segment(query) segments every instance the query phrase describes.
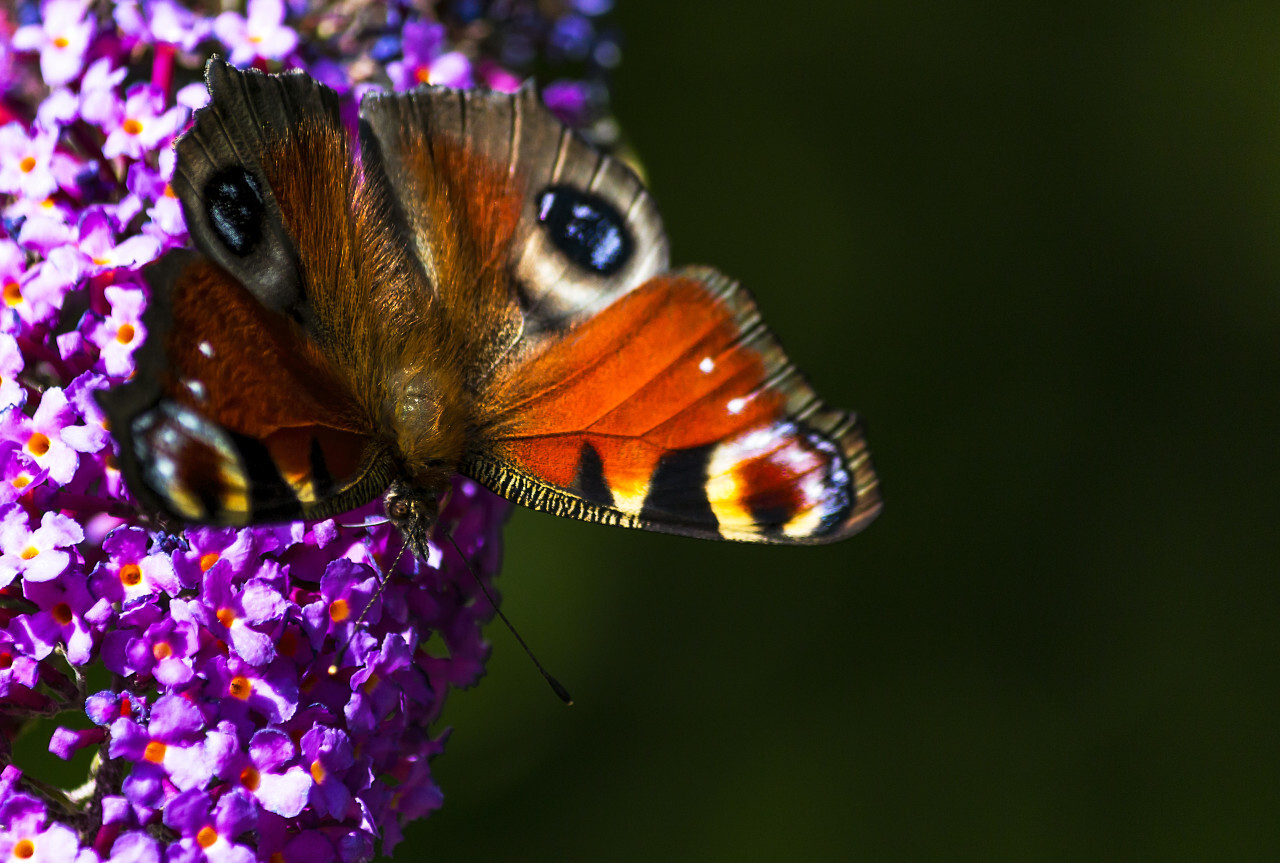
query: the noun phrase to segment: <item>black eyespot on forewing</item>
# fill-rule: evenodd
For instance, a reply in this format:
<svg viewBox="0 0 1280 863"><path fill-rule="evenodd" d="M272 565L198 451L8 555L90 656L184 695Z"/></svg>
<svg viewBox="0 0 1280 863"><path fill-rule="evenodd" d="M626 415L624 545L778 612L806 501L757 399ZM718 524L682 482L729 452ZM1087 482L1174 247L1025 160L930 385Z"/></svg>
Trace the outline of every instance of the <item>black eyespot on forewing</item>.
<svg viewBox="0 0 1280 863"><path fill-rule="evenodd" d="M262 238L265 207L258 180L242 166L229 166L213 174L205 185L203 197L212 227L227 248L237 256L244 257L251 253Z"/></svg>
<svg viewBox="0 0 1280 863"><path fill-rule="evenodd" d="M603 276L615 275L630 259L634 248L634 242L618 210L601 197L569 186L559 185L545 189L538 198L538 219L544 226L553 244L574 263L583 268Z"/></svg>

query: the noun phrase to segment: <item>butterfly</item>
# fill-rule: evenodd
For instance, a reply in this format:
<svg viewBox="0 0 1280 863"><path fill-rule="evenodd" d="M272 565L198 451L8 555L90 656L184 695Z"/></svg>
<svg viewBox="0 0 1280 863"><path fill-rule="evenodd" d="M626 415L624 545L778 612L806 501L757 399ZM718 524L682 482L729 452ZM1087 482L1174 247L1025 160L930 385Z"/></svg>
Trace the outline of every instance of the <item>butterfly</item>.
<svg viewBox="0 0 1280 863"><path fill-rule="evenodd" d="M879 511L878 483L856 415L826 406L785 355L739 283L708 267L669 268L667 241L653 200L631 169L594 149L546 110L529 84L515 94L425 86L408 93L370 93L360 102L358 149L344 126L336 93L303 73L241 71L215 58L205 68L210 101L179 141L173 181L196 250L173 250L145 271L152 296L144 321L148 334L131 380L99 397L119 448L122 475L141 504L183 521L238 526L336 515L384 496L385 511L421 559L453 476L458 472L521 505L580 520L707 538L802 545L842 539L863 528Z"/></svg>

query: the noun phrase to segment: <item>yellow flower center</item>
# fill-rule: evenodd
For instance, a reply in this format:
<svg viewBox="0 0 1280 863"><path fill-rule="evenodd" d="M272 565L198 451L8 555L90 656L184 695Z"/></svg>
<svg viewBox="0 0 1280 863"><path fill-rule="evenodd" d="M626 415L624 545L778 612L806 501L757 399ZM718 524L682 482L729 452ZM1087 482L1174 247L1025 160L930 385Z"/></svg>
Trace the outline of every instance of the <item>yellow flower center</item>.
<svg viewBox="0 0 1280 863"><path fill-rule="evenodd" d="M48 453L51 443L49 438L42 433L38 432L34 432L29 439L27 443L27 448L30 453L37 457L41 457Z"/></svg>
<svg viewBox="0 0 1280 863"><path fill-rule="evenodd" d="M246 677L241 674L233 678L229 686L229 691L232 696L241 700L247 700L252 693L252 682Z"/></svg>
<svg viewBox="0 0 1280 863"><path fill-rule="evenodd" d="M120 326L117 332L116 339L120 344L128 344L132 342L135 336L135 329L133 325L126 323Z"/></svg>
<svg viewBox="0 0 1280 863"><path fill-rule="evenodd" d="M339 623L346 621L350 616L350 606L346 599L338 599L331 603L329 612L332 622Z"/></svg>
<svg viewBox="0 0 1280 863"><path fill-rule="evenodd" d="M12 281L5 284L3 288L3 299L6 305L11 307L16 306L22 303L23 297L20 287L17 282Z"/></svg>

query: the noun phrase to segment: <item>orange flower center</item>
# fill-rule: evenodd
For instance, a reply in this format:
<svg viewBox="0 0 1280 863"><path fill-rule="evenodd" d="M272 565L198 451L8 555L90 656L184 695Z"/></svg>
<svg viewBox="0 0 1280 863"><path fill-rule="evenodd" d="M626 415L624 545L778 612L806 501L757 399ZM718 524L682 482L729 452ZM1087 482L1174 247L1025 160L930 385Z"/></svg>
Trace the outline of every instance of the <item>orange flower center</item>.
<svg viewBox="0 0 1280 863"><path fill-rule="evenodd" d="M127 118L123 124L122 127L125 132L130 135L138 135L143 129L142 123L136 119L132 118Z"/></svg>
<svg viewBox="0 0 1280 863"><path fill-rule="evenodd" d="M216 616L219 622L224 626L229 628L236 622L236 616L234 611L228 608L222 608L217 612Z"/></svg>
<svg viewBox="0 0 1280 863"><path fill-rule="evenodd" d="M54 38L53 43L58 49L64 49L68 47L70 43L68 39L64 36L59 36Z"/></svg>
<svg viewBox="0 0 1280 863"><path fill-rule="evenodd" d="M27 450L38 458L48 453L50 446L50 439L42 433L38 432L34 432L29 439L27 443Z"/></svg>
<svg viewBox="0 0 1280 863"><path fill-rule="evenodd" d="M337 599L331 603L329 612L332 621L336 623L340 623L346 620L350 617L350 606L346 599Z"/></svg>
<svg viewBox="0 0 1280 863"><path fill-rule="evenodd" d="M153 740L146 745L143 756L146 761L157 764L162 763L166 752L166 745L162 742Z"/></svg>
<svg viewBox="0 0 1280 863"><path fill-rule="evenodd" d="M260 772L255 768L250 766L243 769L239 778L242 785L250 791L256 791L260 783Z"/></svg>
<svg viewBox="0 0 1280 863"><path fill-rule="evenodd" d="M153 656L158 662L168 658L172 655L172 648L167 642L159 641L153 645L152 650Z"/></svg>
<svg viewBox="0 0 1280 863"><path fill-rule="evenodd" d="M14 487L20 489L26 487L31 481L31 477L24 473L15 477L11 482Z"/></svg>
<svg viewBox="0 0 1280 863"><path fill-rule="evenodd" d="M39 549L33 546L28 546L21 554L21 558L25 560L30 560L39 555Z"/></svg>
<svg viewBox="0 0 1280 863"><path fill-rule="evenodd" d="M18 859L28 859L34 856L35 850L35 846L32 840L24 838L20 840L13 846L12 851L13 856Z"/></svg>
<svg viewBox="0 0 1280 863"><path fill-rule="evenodd" d="M172 184L166 184L163 194L166 197L173 198L177 198L176 193L171 185Z"/></svg>
<svg viewBox="0 0 1280 863"><path fill-rule="evenodd" d="M30 173L36 167L37 161L34 156L28 155L21 160L19 164L19 169L24 173Z"/></svg>
<svg viewBox="0 0 1280 863"><path fill-rule="evenodd" d="M430 69L426 66L420 66L415 71L415 78L418 83L430 83Z"/></svg>
<svg viewBox="0 0 1280 863"><path fill-rule="evenodd" d="M132 342L135 336L135 329L133 325L126 323L120 326L117 332L116 339L120 344L128 344Z"/></svg>
<svg viewBox="0 0 1280 863"><path fill-rule="evenodd" d="M122 583L127 587L133 587L138 585L142 580L142 576L140 568L136 563L130 563L122 566L119 571L119 577Z"/></svg>
<svg viewBox="0 0 1280 863"><path fill-rule="evenodd" d="M55 605L51 610L51 616L59 625L64 626L72 622L73 616L69 606L66 602L62 602Z"/></svg>
<svg viewBox="0 0 1280 863"><path fill-rule="evenodd" d="M215 552L210 552L203 555L199 561L199 565L202 572L206 572L220 559L220 555Z"/></svg>
<svg viewBox="0 0 1280 863"><path fill-rule="evenodd" d="M246 677L242 675L238 675L232 679L229 687L229 691L232 696L241 700L247 700L252 692L252 682Z"/></svg>
<svg viewBox="0 0 1280 863"><path fill-rule="evenodd" d="M20 287L17 282L12 281L5 284L3 290L3 298L6 305L11 306L16 306L22 303L23 299Z"/></svg>
<svg viewBox="0 0 1280 863"><path fill-rule="evenodd" d="M213 845L218 840L218 834L215 828L208 826L204 826L198 833L196 837L197 843L203 848L207 848Z"/></svg>
<svg viewBox="0 0 1280 863"><path fill-rule="evenodd" d="M315 782L320 783L324 782L327 774L321 762L318 759L313 761L310 767L310 772Z"/></svg>

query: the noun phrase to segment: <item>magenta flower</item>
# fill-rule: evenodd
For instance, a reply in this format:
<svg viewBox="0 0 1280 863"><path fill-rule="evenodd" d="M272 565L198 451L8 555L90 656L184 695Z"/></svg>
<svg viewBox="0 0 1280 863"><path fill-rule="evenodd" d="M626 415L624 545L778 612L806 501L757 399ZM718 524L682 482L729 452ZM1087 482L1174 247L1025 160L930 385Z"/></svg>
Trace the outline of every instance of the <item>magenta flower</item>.
<svg viewBox="0 0 1280 863"><path fill-rule="evenodd" d="M25 362L16 339L7 333L0 333L0 410L24 404L26 400L26 391L19 381L18 377L25 367Z"/></svg>
<svg viewBox="0 0 1280 863"><path fill-rule="evenodd" d="M56 132L39 132L30 137L17 122L0 127L0 191L38 200L46 198L56 190L58 185L52 169L53 154L57 138Z"/></svg>
<svg viewBox="0 0 1280 863"><path fill-rule="evenodd" d="M247 7L248 18L232 11L222 13L214 20L213 31L231 51L229 62L236 65L248 64L258 58L273 60L284 60L297 46L297 33L284 24L287 9L281 0L249 0Z"/></svg>
<svg viewBox="0 0 1280 863"><path fill-rule="evenodd" d="M75 273L77 278L119 268L136 269L158 257L162 247L155 238L144 235L135 235L117 243L111 221L104 208L93 208L83 217L78 228L78 241L74 247L63 247L73 254L78 253L78 258L69 258L63 266L64 271Z"/></svg>
<svg viewBox="0 0 1280 863"><path fill-rule="evenodd" d="M62 389L55 387L45 391L33 416L29 418L19 412L11 411L0 416L0 435L21 445L24 453L49 473L50 479L59 484L69 483L78 465L78 455L63 439L63 430L74 422L74 413Z"/></svg>
<svg viewBox="0 0 1280 863"><path fill-rule="evenodd" d="M94 61L86 71L80 86L79 99L79 113L84 119L104 129L125 111L118 92L118 86L123 80L128 70L123 67L113 68L112 58L107 56Z"/></svg>
<svg viewBox="0 0 1280 863"><path fill-rule="evenodd" d="M135 0L117 0L113 13L116 22L122 33L143 42L169 44L185 52L193 51L201 40L207 36L211 28L210 22L197 16L189 9L168 0L145 0L141 4Z"/></svg>
<svg viewBox="0 0 1280 863"><path fill-rule="evenodd" d="M271 727L259 730L252 737L247 752L241 749L236 735L231 728L220 732L222 744L218 749L214 771L227 782L236 784L255 797L263 809L286 818L297 817L306 806L313 783L312 774L298 763L299 750L288 734L278 728Z"/></svg>
<svg viewBox="0 0 1280 863"><path fill-rule="evenodd" d="M463 54L456 51L445 51L446 30L441 24L430 22L412 22L404 27L403 42L404 60L388 64L387 71L398 88L407 89L426 83L457 87L474 87L471 61Z"/></svg>
<svg viewBox="0 0 1280 863"><path fill-rule="evenodd" d="M85 53L94 31L92 19L86 19L87 0L44 0L41 9L41 23L19 28L13 35L13 46L19 50L40 52L40 71L45 83L49 85L65 84L74 79L81 72Z"/></svg>
<svg viewBox="0 0 1280 863"><path fill-rule="evenodd" d="M187 109L176 105L165 111L165 97L151 85L139 84L131 88L122 109L115 118L116 122L105 127L108 134L102 150L104 156L108 158L124 155L132 159L138 159L145 153L156 149L161 143L171 141L187 118Z"/></svg>
<svg viewBox="0 0 1280 863"><path fill-rule="evenodd" d="M91 331L89 338L100 350L100 358L107 376L127 377L134 369L133 353L146 337L146 329L141 319L145 298L142 290L117 286L109 286L104 291L105 297L111 306L111 312L101 325Z"/></svg>
<svg viewBox="0 0 1280 863"><path fill-rule="evenodd" d="M62 574L72 560L71 554L61 550L75 545L85 539L80 525L72 519L57 513L47 512L42 516L40 527L34 530L29 529L27 513L17 506L9 508L0 521L0 587L6 586L20 575L26 583L50 581Z"/></svg>

